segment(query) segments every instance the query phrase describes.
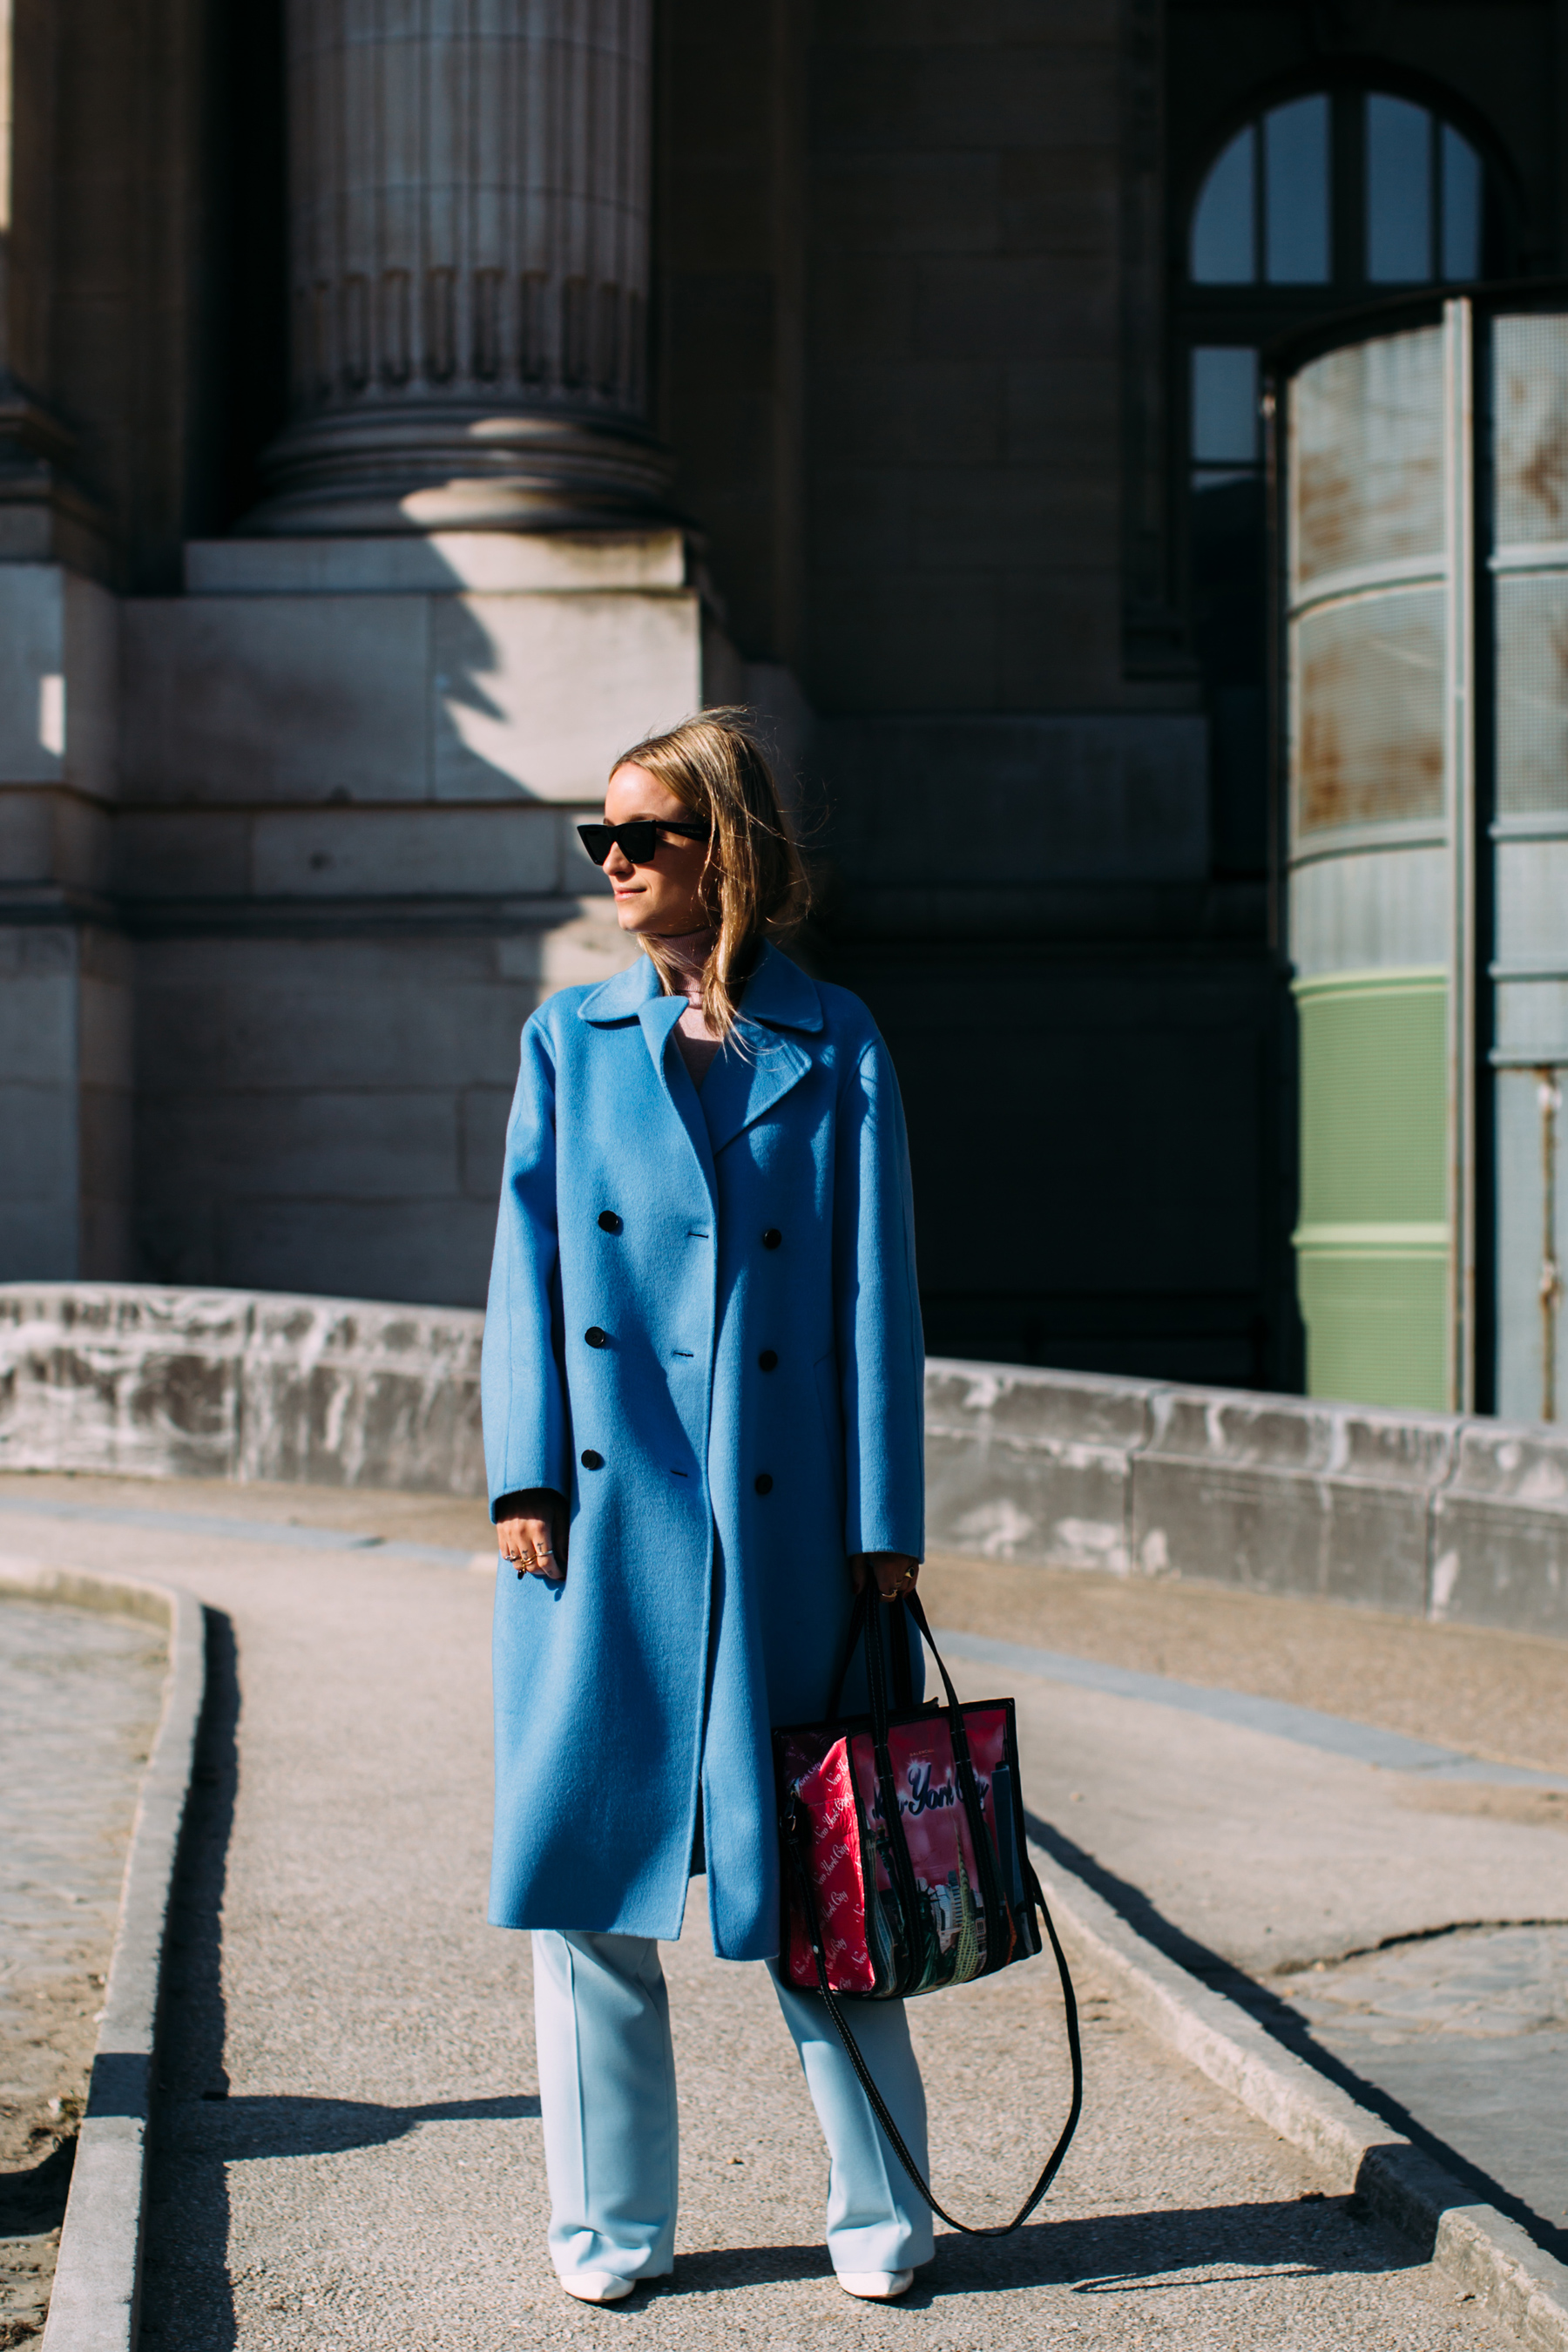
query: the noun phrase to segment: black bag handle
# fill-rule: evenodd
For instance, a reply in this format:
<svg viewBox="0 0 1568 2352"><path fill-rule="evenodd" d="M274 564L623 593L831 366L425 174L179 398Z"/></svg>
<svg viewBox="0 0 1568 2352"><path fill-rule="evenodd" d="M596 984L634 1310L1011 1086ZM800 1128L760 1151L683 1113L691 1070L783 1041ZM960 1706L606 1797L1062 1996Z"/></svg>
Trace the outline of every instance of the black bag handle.
<svg viewBox="0 0 1568 2352"><path fill-rule="evenodd" d="M798 1800L791 1792L783 1823L810 1937L820 1992L857 2078L905 2172L931 2210L964 2235L1004 2238L1020 2228L1046 2195L1064 2159L1081 2114L1083 2089L1081 2043L1076 2000L1068 1961L1032 1864L1025 1857L1026 1894L1043 1921L1058 1969L1063 1995L1072 2074L1072 2093L1068 2116L1040 2176L1014 2219L1005 2224L976 2226L961 2221L939 2203L910 2154L870 2074L828 1978L816 1898L803 1849L804 1826ZM913 1591L887 1608L895 1663L901 1655L908 1677L907 1611L929 1647L943 1685L955 1770L983 1883L989 1936L994 1936L1001 1906L992 1866L990 1832L985 1828L959 1696L931 1633L922 1605ZM852 1612L847 1645L834 1691L829 1715L837 1715L843 1684L857 1640L865 1635L876 1770L884 1819L896 1832L901 1829L888 1748L889 1718L878 1616L869 1613L873 1580L868 1578ZM891 1862L910 1871L907 1846L901 1833L890 1836Z"/></svg>
<svg viewBox="0 0 1568 2352"><path fill-rule="evenodd" d="M919 1915L917 1886L902 1829L890 1755L887 1671L882 1653L882 1623L887 1622L896 1706L906 1713L914 1711L909 1622L911 1618L932 1654L942 1682L958 1794L969 1825L990 1949L997 1949L1009 1915L999 1886L960 1700L916 1593L900 1593L890 1602L882 1602L868 1574L855 1600L845 1647L828 1706L829 1721L840 1712L843 1686L858 1642L864 1645L878 1805L889 1832L888 1863L896 1880L904 1918L912 1923Z"/></svg>
<svg viewBox="0 0 1568 2352"><path fill-rule="evenodd" d="M840 1714L843 1688L858 1645L864 1640L868 1653L873 1644L879 1646L879 1622L887 1617L890 1640L893 1706L903 1712L913 1708L912 1676L907 1630L900 1611L904 1604L904 1595L892 1604L879 1604L874 1612L871 1606L878 1591L870 1574L856 1596L843 1649L824 1720L831 1720ZM868 1654L868 1682L871 1670ZM928 1642L931 1635L921 1623Z"/></svg>

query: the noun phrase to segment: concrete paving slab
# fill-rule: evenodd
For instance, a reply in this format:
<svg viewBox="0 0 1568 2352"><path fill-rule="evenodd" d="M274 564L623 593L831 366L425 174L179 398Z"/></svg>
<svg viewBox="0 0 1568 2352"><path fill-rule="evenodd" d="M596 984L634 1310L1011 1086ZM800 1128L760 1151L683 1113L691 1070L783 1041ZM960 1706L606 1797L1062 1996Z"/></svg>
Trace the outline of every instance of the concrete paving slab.
<svg viewBox="0 0 1568 2352"><path fill-rule="evenodd" d="M1319 2042L1505 2188L1546 2227L1536 2233L1563 2254L1568 2248L1568 1926L1458 1927L1447 1934L1399 1943L1326 1967L1278 1988Z"/></svg>
<svg viewBox="0 0 1568 2352"><path fill-rule="evenodd" d="M1457 2157L1488 2196L1559 2256L1567 2252L1568 2140L1550 2119L1568 2114L1568 2011L1552 1973L1521 2027L1517 1997L1499 2031L1459 1998L1448 1948L1453 1930L1485 1923L1551 1922L1568 1939L1568 1850L1561 1809L1542 1818L1500 1819L1463 1810L1469 1788L1434 1787L1423 1771L1394 1771L1145 1698L1013 1673L1026 1799L1055 1848L1156 1943L1214 1980L1235 1969L1270 1996L1261 2008L1293 2042L1342 2063L1399 2129L1415 2126ZM1353 1956L1380 1954L1382 2000L1370 2025L1353 1990L1336 2000L1330 1991ZM999 1669L954 1655L954 1677L966 1697L994 1695Z"/></svg>
<svg viewBox="0 0 1568 2352"><path fill-rule="evenodd" d="M948 2238L908 2306L883 2311L849 2304L830 2280L819 2236L824 2158L763 1973L715 1963L699 1927L668 1952L683 2084L685 2206L676 2284L616 2312L590 2313L561 2297L547 2269L524 1940L486 1929L480 1909L489 1837L486 1581L384 1553L245 1544L127 1526L116 1533L118 1564L191 1583L221 1615L177 1918L143 2313L149 2345L257 2347L578 2342L620 2326L656 2345L717 2339L769 2347L907 2341L953 2351L1057 2342L1439 2352L1502 2342L1488 2317L1343 2198L1325 2195L1309 2163L1143 2033L1103 1990L1086 1984L1091 2098L1080 2137L1044 2216L1000 2248ZM1066 2060L1047 1974L1024 1970L916 2011L932 2093L937 2167L965 2210L1003 2210L1062 2108ZM28 1549L69 1559L82 1529L39 1517L27 1528Z"/></svg>
<svg viewBox="0 0 1568 2352"><path fill-rule="evenodd" d="M1126 1667L936 1627L942 1653L1000 1670L1100 1691L1257 1730L1290 1742L1404 1773L1425 1773L1441 1780L1541 1787L1568 1795L1568 1778L1470 1756L1458 1749L1275 1699L1138 1672Z"/></svg>

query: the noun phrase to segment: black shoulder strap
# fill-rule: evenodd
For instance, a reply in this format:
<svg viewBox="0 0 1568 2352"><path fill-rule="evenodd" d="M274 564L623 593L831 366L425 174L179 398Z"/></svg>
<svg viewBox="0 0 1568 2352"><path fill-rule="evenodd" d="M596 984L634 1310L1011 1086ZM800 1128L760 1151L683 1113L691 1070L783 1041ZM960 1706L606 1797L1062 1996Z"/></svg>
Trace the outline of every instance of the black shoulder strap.
<svg viewBox="0 0 1568 2352"><path fill-rule="evenodd" d="M1066 1957L1034 1870L1027 1867L1028 1892L1042 1918L1057 1963L1063 1993L1072 2073L1072 2095L1068 2116L1050 2157L1030 2193L1011 2222L979 2227L960 2221L941 2206L908 2149L872 2077L828 1979L815 1895L802 1847L803 1826L798 1803L792 1799L785 1818L786 1838L809 1930L821 1995L847 2056L876 2117L906 2173L931 2210L958 2231L978 2237L1004 2237L1016 2231L1037 2208L1056 2177L1076 2130L1082 2105L1082 2057L1076 2000Z"/></svg>

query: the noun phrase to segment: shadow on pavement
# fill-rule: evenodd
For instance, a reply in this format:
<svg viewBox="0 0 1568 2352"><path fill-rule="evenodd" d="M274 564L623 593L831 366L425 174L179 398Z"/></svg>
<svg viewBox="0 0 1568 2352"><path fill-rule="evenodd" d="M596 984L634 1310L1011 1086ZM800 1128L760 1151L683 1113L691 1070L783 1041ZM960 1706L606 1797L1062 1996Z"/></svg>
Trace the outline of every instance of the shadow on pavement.
<svg viewBox="0 0 1568 2352"><path fill-rule="evenodd" d="M1139 1887L1119 1877L1051 1824L1031 1812L1025 1815L1027 1836L1087 1884L1154 1948L1208 1987L1233 2001L1281 2044L1436 2162L1468 2195L1456 2203L1476 2199L1490 2204L1521 2228L1545 2251L1559 2260L1568 2260L1568 2234L1421 2123L1396 2097L1350 2066L1317 2039L1298 2011L1226 1958L1191 1937L1163 1914Z"/></svg>
<svg viewBox="0 0 1568 2352"><path fill-rule="evenodd" d="M199 2103L226 2097L227 2077L223 2065L226 2021L221 1974L221 1919L237 1784L240 1695L234 1627L223 1613L206 1608L206 1694L171 1909L164 1975L142 2321L144 2335L200 2343L203 2352L229 2352L237 2336L228 2264L229 2207L224 2167L212 2161L204 2133L190 2119L213 2112Z"/></svg>
<svg viewBox="0 0 1568 2352"><path fill-rule="evenodd" d="M204 2149L216 2160L245 2160L294 2158L385 2145L428 2122L537 2120L541 2102L534 2094L457 2100L406 2106L299 2095L268 2095L221 2099L221 2116L210 2116L202 2136Z"/></svg>
<svg viewBox="0 0 1568 2352"><path fill-rule="evenodd" d="M1368 2221L1357 2199L1310 2196L1287 2201L1127 2213L1031 2223L1007 2240L973 2246L952 2235L939 2237L936 2261L900 2302L900 2309L930 2308L945 2296L1053 2285L1092 2295L1161 2284L1190 2292L1250 2276L1323 2276L1386 2273L1413 2267L1421 2257ZM659 2295L703 2294L759 2284L782 2284L830 2274L826 2251L818 2244L679 2252L674 2278L658 2284Z"/></svg>
<svg viewBox="0 0 1568 2352"><path fill-rule="evenodd" d="M39 2235L59 2227L63 2220L78 2143L74 2131L68 2138L52 2145L41 2160L27 2169L0 2173L0 2239Z"/></svg>

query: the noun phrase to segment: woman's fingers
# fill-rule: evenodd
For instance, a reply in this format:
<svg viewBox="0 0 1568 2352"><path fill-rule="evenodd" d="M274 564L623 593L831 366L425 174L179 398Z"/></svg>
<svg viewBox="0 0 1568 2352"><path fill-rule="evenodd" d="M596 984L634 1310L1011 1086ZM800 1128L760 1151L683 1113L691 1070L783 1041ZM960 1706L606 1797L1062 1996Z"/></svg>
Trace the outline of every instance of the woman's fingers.
<svg viewBox="0 0 1568 2352"><path fill-rule="evenodd" d="M915 1590L921 1562L909 1556L886 1551L850 1556L849 1565L855 1591L858 1593L864 1587L868 1571L874 1576L879 1596L885 1602L905 1598Z"/></svg>
<svg viewBox="0 0 1568 2352"><path fill-rule="evenodd" d="M908 1555L876 1555L876 1572L881 1601L889 1602L905 1597L915 1590L919 1563Z"/></svg>
<svg viewBox="0 0 1568 2352"><path fill-rule="evenodd" d="M519 1574L536 1573L552 1581L562 1581L565 1572L563 1557L558 1554L552 1520L531 1516L500 1520L497 1528L498 1545L501 1554L515 1565Z"/></svg>

